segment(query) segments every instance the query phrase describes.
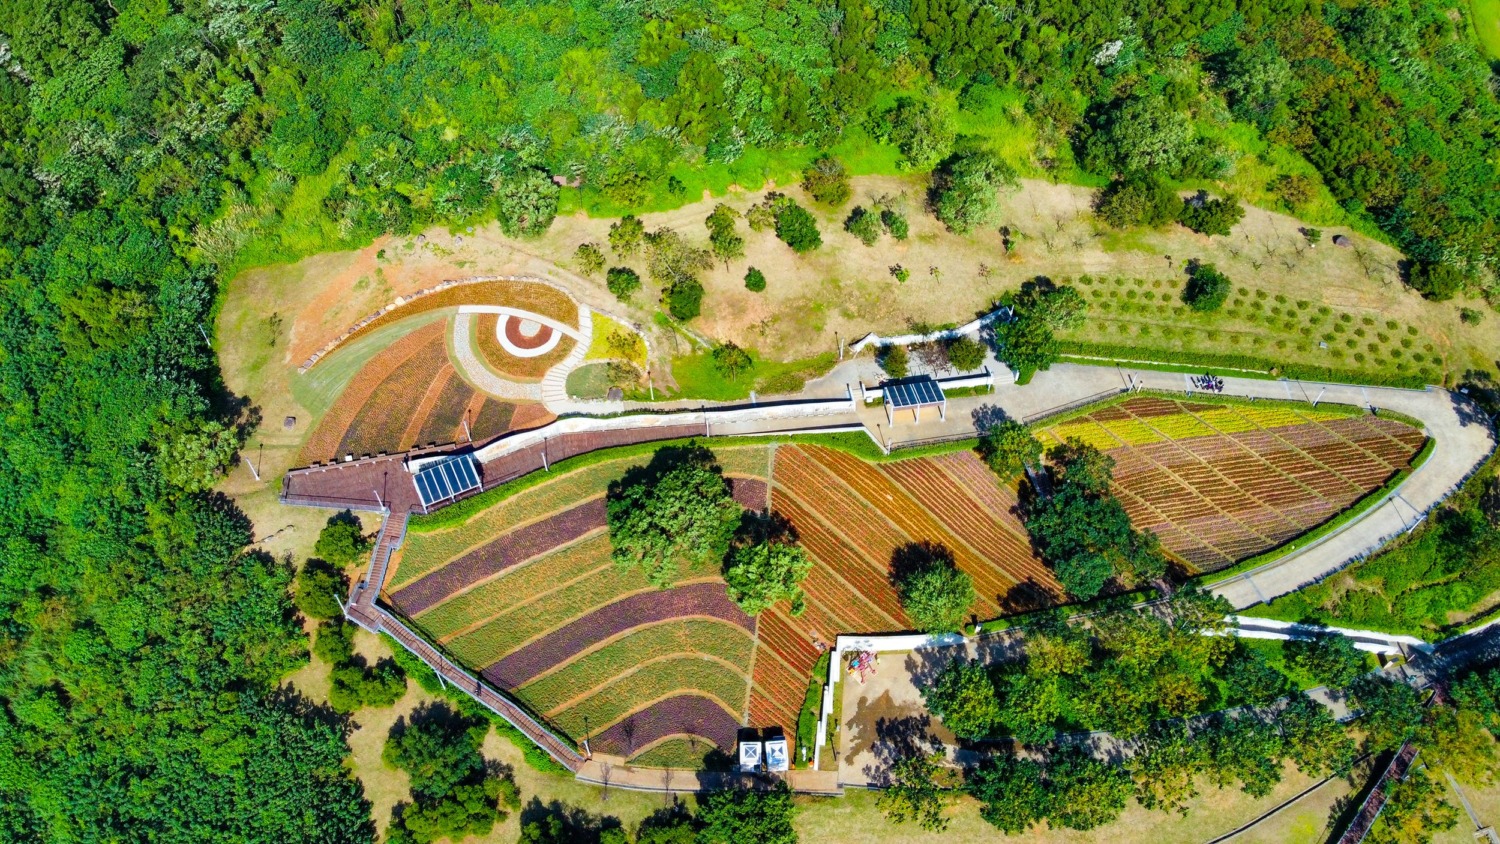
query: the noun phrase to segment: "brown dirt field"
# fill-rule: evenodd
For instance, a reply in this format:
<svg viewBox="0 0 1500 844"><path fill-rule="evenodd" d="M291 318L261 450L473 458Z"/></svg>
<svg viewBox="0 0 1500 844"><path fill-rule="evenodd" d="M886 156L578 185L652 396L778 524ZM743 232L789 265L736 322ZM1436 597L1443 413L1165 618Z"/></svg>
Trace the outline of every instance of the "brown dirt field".
<svg viewBox="0 0 1500 844"><path fill-rule="evenodd" d="M544 377L547 371L565 358L575 345L575 340L565 336L559 339L558 344L550 352L531 358L519 358L508 353L501 345L497 335L498 315L490 314L480 314L475 317L476 323L473 333L479 357L497 373L517 381L538 382Z"/></svg>

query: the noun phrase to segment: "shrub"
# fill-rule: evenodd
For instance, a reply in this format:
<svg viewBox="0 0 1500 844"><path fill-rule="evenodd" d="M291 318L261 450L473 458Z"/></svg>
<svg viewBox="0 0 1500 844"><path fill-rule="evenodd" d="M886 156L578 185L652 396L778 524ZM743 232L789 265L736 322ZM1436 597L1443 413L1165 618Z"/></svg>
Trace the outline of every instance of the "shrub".
<svg viewBox="0 0 1500 844"><path fill-rule="evenodd" d="M1410 270L1408 279L1410 286L1422 294L1424 298L1435 301L1445 301L1450 299L1465 287L1467 281L1465 272L1452 264L1421 263L1416 265Z"/></svg>
<svg viewBox="0 0 1500 844"><path fill-rule="evenodd" d="M296 577L295 604L303 614L314 619L331 619L342 615L342 600L348 591L348 583L342 572L323 559L314 558L307 561Z"/></svg>
<svg viewBox="0 0 1500 844"><path fill-rule="evenodd" d="M817 202L836 207L843 205L851 196L850 178L844 164L837 158L826 154L818 156L804 172L802 186Z"/></svg>
<svg viewBox="0 0 1500 844"><path fill-rule="evenodd" d="M1463 323L1473 325L1477 325L1482 323L1485 314L1479 310L1467 307L1460 308L1460 318Z"/></svg>
<svg viewBox="0 0 1500 844"><path fill-rule="evenodd" d="M1145 175L1133 175L1124 179L1118 179L1098 193L1095 203L1095 214L1105 223L1116 228L1126 228L1138 226L1159 227L1176 219L1182 206L1177 193L1161 181Z"/></svg>
<svg viewBox="0 0 1500 844"><path fill-rule="evenodd" d="M970 337L959 337L947 343L947 352L948 360L955 369L961 372L967 372L977 370L983 365L986 351L984 345Z"/></svg>
<svg viewBox="0 0 1500 844"><path fill-rule="evenodd" d="M353 643L354 625L341 619L331 619L322 623L316 631L313 648L313 652L317 657L330 665L335 666L351 661L354 654Z"/></svg>
<svg viewBox="0 0 1500 844"><path fill-rule="evenodd" d="M772 208L775 218L775 229L777 237L798 253L802 253L814 250L822 245L821 233L813 216L789 197L781 196L774 201Z"/></svg>
<svg viewBox="0 0 1500 844"><path fill-rule="evenodd" d="M884 372L892 379L905 378L909 371L909 360L908 353L905 347L901 345L889 345L882 347L879 363Z"/></svg>
<svg viewBox="0 0 1500 844"><path fill-rule="evenodd" d="M365 538L360 521L348 510L329 518L313 548L317 556L339 568L347 566L369 553L371 543Z"/></svg>
<svg viewBox="0 0 1500 844"><path fill-rule="evenodd" d="M745 288L753 292L761 292L765 290L766 286L766 279L763 273L755 267L750 267L744 278Z"/></svg>
<svg viewBox="0 0 1500 844"><path fill-rule="evenodd" d="M695 318L701 311L701 305L704 289L700 282L693 278L687 278L674 283L663 292L663 299L669 312L676 319L685 321Z"/></svg>
<svg viewBox="0 0 1500 844"><path fill-rule="evenodd" d="M905 165L912 170L927 170L949 155L955 140L955 134L947 114L939 104L927 98L917 98L902 96L897 99L893 107L881 113L874 122L873 133L878 139L895 144L903 155Z"/></svg>
<svg viewBox="0 0 1500 844"><path fill-rule="evenodd" d="M606 283L610 292L622 301L629 299L641 286L641 281L637 271L628 267L610 267L606 274Z"/></svg>
<svg viewBox="0 0 1500 844"><path fill-rule="evenodd" d="M955 233L964 234L976 227L992 223L999 212L999 191L1016 188L1019 184L1013 170L995 154L983 151L958 154L933 174L929 202L936 217Z"/></svg>
<svg viewBox="0 0 1500 844"><path fill-rule="evenodd" d="M882 232L882 225L879 217L874 213L862 207L856 207L845 220L844 226L847 231L855 236L867 246L874 246Z"/></svg>
<svg viewBox="0 0 1500 844"><path fill-rule="evenodd" d="M1227 236L1235 225L1242 219L1245 213L1237 198L1232 195L1224 198L1210 199L1201 192L1198 196L1182 201L1179 222L1191 230L1202 234Z"/></svg>
<svg viewBox="0 0 1500 844"><path fill-rule="evenodd" d="M904 215L891 208L885 208L880 211L880 218L883 228L897 240L906 240L909 235L909 227L908 222Z"/></svg>
<svg viewBox="0 0 1500 844"><path fill-rule="evenodd" d="M1228 296L1231 286L1231 281L1211 264L1194 264L1190 271L1190 277L1183 294L1184 301L1193 309L1200 312L1212 312L1222 307Z"/></svg>

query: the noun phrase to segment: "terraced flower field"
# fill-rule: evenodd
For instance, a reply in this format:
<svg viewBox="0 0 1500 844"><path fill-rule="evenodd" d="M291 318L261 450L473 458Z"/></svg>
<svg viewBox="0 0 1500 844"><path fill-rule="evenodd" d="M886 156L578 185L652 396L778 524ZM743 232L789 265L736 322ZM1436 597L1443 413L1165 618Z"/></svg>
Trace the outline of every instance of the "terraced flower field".
<svg viewBox="0 0 1500 844"><path fill-rule="evenodd" d="M795 727L817 656L841 634L902 631L912 627L889 580L892 559L914 542L942 544L976 585L972 615L987 619L1055 603L1063 592L1050 571L1034 554L1020 518L1015 486L1001 484L977 456L967 451L879 463L816 444L727 446L714 451L738 501L748 509L770 508L790 520L815 564L803 584L807 610L795 618L784 601L752 620L729 601L716 563L686 568L674 589L654 590L638 570L620 571L611 560L603 500L609 484L648 456L616 457L558 473L465 517L414 522L386 583L390 600L447 651L575 740L588 736L594 749L651 764L694 764L715 748L730 753L740 725ZM1115 457L1117 486L1136 527L1157 531L1166 547L1189 567L1208 572L1281 544L1331 518L1411 464L1424 435L1402 423L1343 408L1312 409L1280 404L1212 404L1134 396L1067 419L1037 432L1050 445L1076 436Z"/></svg>
<svg viewBox="0 0 1500 844"><path fill-rule="evenodd" d="M973 578L978 597L970 612L984 619L1054 601L1062 592L1051 572L1032 553L1028 536L1016 513L1017 500L975 455L965 452L872 465L844 452L816 446L783 445L775 451L771 507L791 520L816 564L803 586L809 607L801 617L792 617L780 606L759 616L757 653L750 709L752 724L795 724L820 642L831 644L839 633L897 631L911 628L889 578L892 557L902 546L922 542L940 543L952 552L958 566Z"/></svg>
<svg viewBox="0 0 1500 844"><path fill-rule="evenodd" d="M603 499L610 482L650 458L636 455L583 466L504 498L457 524L428 528L414 522L386 585L391 599L429 637L575 740L589 735L594 751L626 756L676 738L732 751L736 731L746 719L757 624L729 600L716 563L684 569L674 589L655 590L639 570L621 571L611 562ZM771 448L765 445L718 449L715 453L737 499L746 506L762 510L767 504Z"/></svg>
<svg viewBox="0 0 1500 844"><path fill-rule="evenodd" d="M1408 467L1426 439L1420 431L1395 420L1378 418L1350 408L1313 409L1281 404L1218 405L1147 397L1134 397L1040 431L1040 437L1050 446L1073 436L1104 450L1116 460L1116 487L1136 527L1157 532L1166 548L1198 571L1214 571L1278 546L1327 521Z"/></svg>
<svg viewBox="0 0 1500 844"><path fill-rule="evenodd" d="M535 424L540 406L502 402L479 391L462 379L449 360L444 339L449 322L439 318L403 336L373 356L348 383L302 448L301 459L305 464L333 460L347 454L392 453L431 443L449 443L469 438L482 442L516 426Z"/></svg>

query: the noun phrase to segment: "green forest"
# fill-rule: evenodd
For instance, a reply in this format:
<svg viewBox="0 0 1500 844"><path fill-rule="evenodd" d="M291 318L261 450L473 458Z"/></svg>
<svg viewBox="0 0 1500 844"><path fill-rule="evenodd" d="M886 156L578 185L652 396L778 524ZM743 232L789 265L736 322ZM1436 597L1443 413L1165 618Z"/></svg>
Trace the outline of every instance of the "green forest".
<svg viewBox="0 0 1500 844"><path fill-rule="evenodd" d="M300 620L290 600L291 564L249 549L251 524L213 486L259 419L222 385L208 331L225 279L236 270L441 223L455 226L493 219L517 237L544 231L560 209L607 214L670 207L705 189L752 184L834 151L856 172L932 171L957 152L990 151L1021 173L1103 186L1153 180L1190 188L1225 177L1248 150L1263 150L1283 170L1268 189L1288 211L1329 197L1354 224L1382 233L1446 286L1480 288L1495 267L1500 211L1495 154L1500 109L1461 2L1390 0L1357 4L1303 0L982 3L975 0L468 2L462 0L10 0L0 5L0 703L0 841L372 841L374 832L360 787L343 766L349 721L284 690L281 680L309 658Z"/></svg>

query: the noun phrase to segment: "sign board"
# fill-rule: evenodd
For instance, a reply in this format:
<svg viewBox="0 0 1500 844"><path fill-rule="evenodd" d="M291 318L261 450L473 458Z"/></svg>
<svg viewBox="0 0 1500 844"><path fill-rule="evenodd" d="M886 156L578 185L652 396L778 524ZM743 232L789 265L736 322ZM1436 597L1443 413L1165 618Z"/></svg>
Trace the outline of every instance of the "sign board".
<svg viewBox="0 0 1500 844"><path fill-rule="evenodd" d="M782 772L789 770L789 760L787 742L783 736L765 741L765 757L767 771Z"/></svg>
<svg viewBox="0 0 1500 844"><path fill-rule="evenodd" d="M763 746L760 741L741 742L739 746L739 769L747 772L759 770L762 761L763 751Z"/></svg>

